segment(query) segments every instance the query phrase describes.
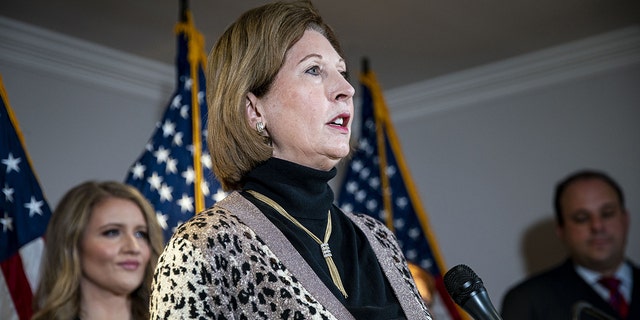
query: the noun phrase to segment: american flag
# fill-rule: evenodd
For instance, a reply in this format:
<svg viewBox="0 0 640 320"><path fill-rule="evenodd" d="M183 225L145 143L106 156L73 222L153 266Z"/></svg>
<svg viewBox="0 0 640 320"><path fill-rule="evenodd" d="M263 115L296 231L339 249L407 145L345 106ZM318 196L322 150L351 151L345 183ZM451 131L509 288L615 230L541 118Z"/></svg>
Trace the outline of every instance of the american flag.
<svg viewBox="0 0 640 320"><path fill-rule="evenodd" d="M177 87L161 120L157 123L155 131L142 154L131 167L126 178L126 182L140 190L155 208L158 221L164 230L165 242L169 239L177 227L195 214L226 196L211 170L211 160L206 145L206 131L205 127L207 108L205 99L205 78L203 69L206 59L204 52L204 39L196 29L191 19L191 14L187 12L184 20L179 22L176 27L177 39Z"/></svg>
<svg viewBox="0 0 640 320"><path fill-rule="evenodd" d="M367 70L360 77L362 91L361 124L357 147L346 167L345 177L339 193L338 204L344 211L365 213L385 223L395 234L408 261L415 263L427 271L434 277L437 291L435 303L430 307L435 319L462 319L460 313L448 294L443 282L444 265L441 258L433 235L407 167L402 157L399 141L396 135L380 88L373 72Z"/></svg>
<svg viewBox="0 0 640 320"><path fill-rule="evenodd" d="M0 319L31 319L33 295L37 287L39 279L41 258L44 250L44 243L43 239L51 212L31 165L17 121L9 104L4 86L0 77L1 104L0 115L0 187L2 191L0 195L0 263L2 271L0 275Z"/></svg>

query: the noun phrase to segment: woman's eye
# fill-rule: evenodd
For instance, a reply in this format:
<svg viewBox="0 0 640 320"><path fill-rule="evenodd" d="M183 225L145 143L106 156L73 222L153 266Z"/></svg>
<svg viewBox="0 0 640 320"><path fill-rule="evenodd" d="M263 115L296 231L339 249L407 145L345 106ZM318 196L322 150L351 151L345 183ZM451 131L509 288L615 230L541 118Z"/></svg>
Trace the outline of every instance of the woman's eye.
<svg viewBox="0 0 640 320"><path fill-rule="evenodd" d="M319 75L321 70L319 66L314 66L306 70L306 74L307 73L314 75Z"/></svg>
<svg viewBox="0 0 640 320"><path fill-rule="evenodd" d="M110 230L105 230L103 233L104 236L110 237L114 237L119 235L120 234L119 230L115 229L108 229Z"/></svg>
<svg viewBox="0 0 640 320"><path fill-rule="evenodd" d="M147 239L148 237L148 233L145 231L137 231L135 234L136 238Z"/></svg>
<svg viewBox="0 0 640 320"><path fill-rule="evenodd" d="M343 77L348 80L349 80L349 75L348 71L343 71L341 72L340 72Z"/></svg>

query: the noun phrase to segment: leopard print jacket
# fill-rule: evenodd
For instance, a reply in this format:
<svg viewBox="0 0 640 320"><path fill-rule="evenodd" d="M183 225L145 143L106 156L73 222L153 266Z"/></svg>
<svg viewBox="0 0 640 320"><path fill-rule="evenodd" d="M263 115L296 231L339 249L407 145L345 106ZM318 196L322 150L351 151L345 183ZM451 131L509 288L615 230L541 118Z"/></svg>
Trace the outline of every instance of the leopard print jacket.
<svg viewBox="0 0 640 320"><path fill-rule="evenodd" d="M155 272L150 305L152 319L355 319L315 274L311 268L277 228L252 204L238 193L234 192L211 208L197 215L178 228L161 255ZM431 319L431 315L420 297L395 237L383 224L368 216L347 214L366 235L408 319Z"/></svg>

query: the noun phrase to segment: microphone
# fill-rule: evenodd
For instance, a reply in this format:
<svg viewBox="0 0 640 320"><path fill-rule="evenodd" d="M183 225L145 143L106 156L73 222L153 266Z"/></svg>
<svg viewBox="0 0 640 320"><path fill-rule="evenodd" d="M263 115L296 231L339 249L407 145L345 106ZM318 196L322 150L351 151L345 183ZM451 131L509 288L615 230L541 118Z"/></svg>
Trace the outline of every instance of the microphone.
<svg viewBox="0 0 640 320"><path fill-rule="evenodd" d="M573 306L573 315L572 320L580 320L580 314L584 312L586 314L596 319L603 320L615 320L615 318L594 307L586 301L577 301Z"/></svg>
<svg viewBox="0 0 640 320"><path fill-rule="evenodd" d="M471 268L463 264L460 264L450 269L444 276L444 281L446 289L453 300L476 320L502 320L502 319L492 304L482 281Z"/></svg>

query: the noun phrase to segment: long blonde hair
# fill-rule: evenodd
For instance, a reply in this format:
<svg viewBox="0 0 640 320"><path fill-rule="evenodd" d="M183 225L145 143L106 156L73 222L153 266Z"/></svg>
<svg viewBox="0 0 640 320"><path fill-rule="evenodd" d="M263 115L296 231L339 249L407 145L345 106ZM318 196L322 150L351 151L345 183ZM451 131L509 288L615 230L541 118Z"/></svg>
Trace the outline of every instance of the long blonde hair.
<svg viewBox="0 0 640 320"><path fill-rule="evenodd" d="M331 28L327 25L309 1L271 3L248 11L238 18L225 32L213 47L208 57L207 73L208 133L207 141L213 164L213 171L225 190L241 189L243 176L260 163L272 156L271 145L251 127L246 117L245 102L249 92L260 98L269 91L271 85L284 62L286 53L303 35L305 31L311 29L324 35L338 53L343 56L342 50Z"/></svg>
<svg viewBox="0 0 640 320"><path fill-rule="evenodd" d="M149 303L150 288L156 263L163 248L163 237L162 230L157 221L154 210L148 202L135 188L119 182L112 181L102 182L88 181L73 188L66 193L53 213L46 231L45 242L45 252L41 270L41 278L35 297L34 305L35 313L32 319L36 320L45 319L56 319L65 320L78 318L80 314L80 281L82 274L79 249L81 236L89 220L94 207L105 199L113 197L132 201L140 208L146 220L151 251L150 261L145 270L145 276L141 285L131 295L131 302L133 319L149 319L148 307Z"/></svg>

